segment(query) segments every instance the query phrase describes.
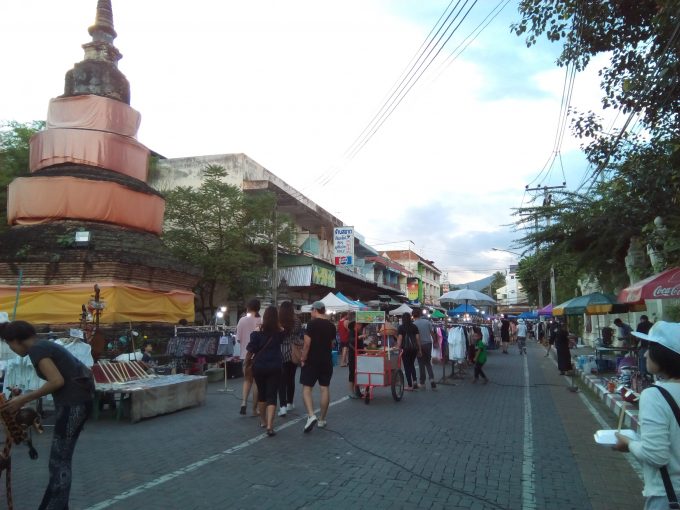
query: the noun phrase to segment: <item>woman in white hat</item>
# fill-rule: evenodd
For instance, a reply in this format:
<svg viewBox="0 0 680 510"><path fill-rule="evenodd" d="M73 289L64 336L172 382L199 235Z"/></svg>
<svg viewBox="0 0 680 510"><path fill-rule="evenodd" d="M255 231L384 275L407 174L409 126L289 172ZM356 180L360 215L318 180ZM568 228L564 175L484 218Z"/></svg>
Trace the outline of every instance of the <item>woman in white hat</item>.
<svg viewBox="0 0 680 510"><path fill-rule="evenodd" d="M680 409L677 404L680 400L680 324L660 321L653 326L647 335L638 331L631 334L650 342L646 356L646 363L648 372L657 376L657 384L641 392L639 403L640 440L634 440L617 433L618 442L613 449L624 452L630 451L643 466L644 486L643 495L646 499L645 510L669 509L669 502L677 501L674 488L680 490Z"/></svg>

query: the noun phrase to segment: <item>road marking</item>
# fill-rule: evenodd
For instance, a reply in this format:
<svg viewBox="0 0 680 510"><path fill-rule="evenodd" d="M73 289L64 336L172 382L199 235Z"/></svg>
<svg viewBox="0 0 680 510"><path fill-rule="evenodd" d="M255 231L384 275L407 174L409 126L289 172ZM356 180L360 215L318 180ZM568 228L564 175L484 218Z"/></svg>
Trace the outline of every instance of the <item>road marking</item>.
<svg viewBox="0 0 680 510"><path fill-rule="evenodd" d="M536 510L535 487L535 475L533 437L532 412L530 394L530 382L528 364L528 356L523 356L525 386L524 391L524 439L523 450L522 473L522 506L523 510Z"/></svg>
<svg viewBox="0 0 680 510"><path fill-rule="evenodd" d="M594 406L582 391L576 391L577 394L582 402L592 415L594 418L603 429L610 429L611 427L599 411ZM642 467L636 458L631 453L624 453L623 455L639 478L644 481ZM573 386L573 376L568 376L566 375L562 377L569 382L569 387ZM556 367L558 366L555 358L550 357Z"/></svg>
<svg viewBox="0 0 680 510"><path fill-rule="evenodd" d="M265 432L248 440L221 452L210 456L169 473L167 473L155 479L128 490L109 499L95 504L85 510L99 510L107 508L115 504L154 488L162 484L192 472L205 466L246 448L268 437ZM280 431L290 427L306 419L306 414L275 428L276 431ZM329 404L331 407L350 399L346 396ZM316 413L320 412L317 408Z"/></svg>

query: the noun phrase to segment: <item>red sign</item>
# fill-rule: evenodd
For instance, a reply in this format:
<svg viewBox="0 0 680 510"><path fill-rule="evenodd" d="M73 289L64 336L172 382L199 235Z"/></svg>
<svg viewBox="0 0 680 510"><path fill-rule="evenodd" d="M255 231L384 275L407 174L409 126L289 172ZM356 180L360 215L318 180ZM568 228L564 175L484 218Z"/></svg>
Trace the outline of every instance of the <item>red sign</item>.
<svg viewBox="0 0 680 510"><path fill-rule="evenodd" d="M624 303L629 303L638 302L647 299L680 299L680 268L672 268L647 278L622 290L618 296L618 301Z"/></svg>

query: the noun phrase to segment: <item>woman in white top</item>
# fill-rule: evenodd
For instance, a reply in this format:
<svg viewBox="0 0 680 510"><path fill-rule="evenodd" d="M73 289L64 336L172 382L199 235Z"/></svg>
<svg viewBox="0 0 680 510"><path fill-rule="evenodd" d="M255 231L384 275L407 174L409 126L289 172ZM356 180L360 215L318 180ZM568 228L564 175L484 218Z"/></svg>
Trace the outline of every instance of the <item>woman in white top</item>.
<svg viewBox="0 0 680 510"><path fill-rule="evenodd" d="M643 495L646 499L645 510L669 509L669 502L662 478L660 468L666 466L676 494L680 493L680 426L671 407L658 387L649 387L640 394L639 406L640 440L632 440L617 433L618 441L614 449L624 452L630 451L643 466L644 486ZM646 357L647 371L659 377L656 386L665 389L680 406L680 323L661 322L655 324L647 334L636 332L632 334L650 342Z"/></svg>

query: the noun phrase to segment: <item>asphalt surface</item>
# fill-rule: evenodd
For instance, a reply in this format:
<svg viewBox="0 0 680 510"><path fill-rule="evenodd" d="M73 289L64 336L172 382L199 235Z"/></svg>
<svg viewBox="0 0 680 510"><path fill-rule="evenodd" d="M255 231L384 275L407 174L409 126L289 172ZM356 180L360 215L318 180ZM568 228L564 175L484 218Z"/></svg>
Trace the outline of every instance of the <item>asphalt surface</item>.
<svg viewBox="0 0 680 510"><path fill-rule="evenodd" d="M642 509L642 482L625 457L593 442L593 431L603 427L581 401L585 395L567 391L569 381L559 376L555 364L536 344L530 344L528 356L491 350L485 370L491 381L488 385L471 383L471 368L464 379L448 379L449 384L405 394L402 402L394 402L389 388L376 388L371 403L347 399L347 368L335 367L327 428L303 433L304 417L300 386L296 392L296 409L285 418L276 418L276 437L265 436L255 417L239 415L241 379L228 381L233 392L221 392L223 383L209 383L206 405L134 423L116 421L113 413L103 413L99 420L88 422L75 451L70 509L318 509L322 508L411 509ZM37 508L46 485L51 429L47 426L46 433L33 439L41 458L31 461L24 445L13 449L13 491L16 510ZM595 406L612 426L616 418L595 402ZM436 379L442 378L442 365L435 366ZM0 503L4 504L4 486L0 491Z"/></svg>

